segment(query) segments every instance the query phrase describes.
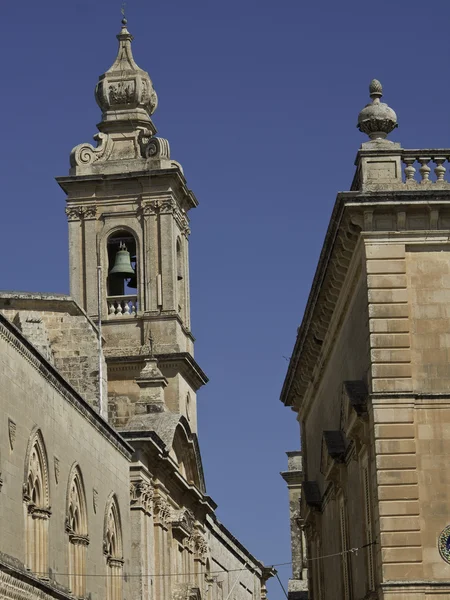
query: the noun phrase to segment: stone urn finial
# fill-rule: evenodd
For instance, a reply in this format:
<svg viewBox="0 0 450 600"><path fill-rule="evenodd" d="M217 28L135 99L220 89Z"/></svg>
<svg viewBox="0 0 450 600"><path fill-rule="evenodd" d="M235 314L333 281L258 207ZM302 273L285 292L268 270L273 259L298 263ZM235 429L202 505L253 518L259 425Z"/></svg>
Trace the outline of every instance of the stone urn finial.
<svg viewBox="0 0 450 600"><path fill-rule="evenodd" d="M372 102L364 107L359 114L357 126L361 132L366 133L371 140L381 139L385 139L389 133L398 127L396 114L387 104L380 101L383 94L383 89L381 84L378 80L374 79L370 82L369 91Z"/></svg>

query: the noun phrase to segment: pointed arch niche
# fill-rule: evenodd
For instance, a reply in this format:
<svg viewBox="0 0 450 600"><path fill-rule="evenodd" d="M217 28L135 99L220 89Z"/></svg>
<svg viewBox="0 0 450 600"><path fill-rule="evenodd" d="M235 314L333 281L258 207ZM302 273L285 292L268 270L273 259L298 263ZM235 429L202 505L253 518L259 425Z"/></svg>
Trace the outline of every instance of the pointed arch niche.
<svg viewBox="0 0 450 600"><path fill-rule="evenodd" d="M107 288L107 294L108 316L136 316L138 309L139 280L138 257L138 249L136 239L133 233L128 229L118 229L109 234L106 243L107 259L108 263L106 284Z"/></svg>
<svg viewBox="0 0 450 600"><path fill-rule="evenodd" d="M107 589L106 600L122 600L122 589L123 567L124 562L123 557L122 532L119 508L115 494L111 494L107 503L105 514L103 547L107 566Z"/></svg>
<svg viewBox="0 0 450 600"><path fill-rule="evenodd" d="M86 589L85 582L86 560L86 550L89 543L88 533L87 510L85 490L82 475L79 466L75 463L71 469L68 481L66 508L66 529L69 539L68 549L69 559L69 585L73 595L79 598L85 596Z"/></svg>
<svg viewBox="0 0 450 600"><path fill-rule="evenodd" d="M46 578L48 574L48 522L51 514L50 505L50 496L48 462L44 441L40 429L35 428L30 436L25 461L23 493L25 520L26 552L26 564L27 568L41 578Z"/></svg>

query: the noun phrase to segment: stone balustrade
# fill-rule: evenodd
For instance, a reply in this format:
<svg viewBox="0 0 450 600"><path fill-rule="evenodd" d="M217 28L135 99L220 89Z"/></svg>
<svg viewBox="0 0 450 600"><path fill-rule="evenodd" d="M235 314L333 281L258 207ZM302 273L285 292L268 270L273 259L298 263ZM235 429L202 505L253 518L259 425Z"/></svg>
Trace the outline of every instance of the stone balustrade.
<svg viewBox="0 0 450 600"><path fill-rule="evenodd" d="M404 183L409 184L431 184L435 183L442 184L450 184L446 178L447 166L450 161L450 149L424 149L420 150L401 150L402 161L404 165Z"/></svg>
<svg viewBox="0 0 450 600"><path fill-rule="evenodd" d="M108 318L115 317L129 317L136 316L138 307L137 296L135 295L122 295L118 296L107 296L108 314Z"/></svg>

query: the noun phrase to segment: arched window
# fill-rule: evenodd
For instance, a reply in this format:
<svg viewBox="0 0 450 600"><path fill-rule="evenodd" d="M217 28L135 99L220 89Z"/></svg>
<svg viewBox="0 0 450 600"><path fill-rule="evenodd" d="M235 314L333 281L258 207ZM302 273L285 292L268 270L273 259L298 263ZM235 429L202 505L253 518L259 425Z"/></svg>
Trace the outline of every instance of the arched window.
<svg viewBox="0 0 450 600"><path fill-rule="evenodd" d="M51 513L50 508L50 499L47 455L41 432L37 427L31 435L27 451L25 463L25 479L23 489L23 495L25 514L26 554L26 567L40 577L48 577L48 521Z"/></svg>
<svg viewBox="0 0 450 600"><path fill-rule="evenodd" d="M177 291L178 313L184 322L185 316L185 289L184 256L182 243L180 238L177 238L176 247L176 259L177 281Z"/></svg>
<svg viewBox="0 0 450 600"><path fill-rule="evenodd" d="M79 598L85 596L86 587L85 582L86 554L86 548L89 543L87 524L87 512L85 491L81 472L78 466L74 465L71 470L68 483L66 515L66 528L69 538L69 583L72 594Z"/></svg>
<svg viewBox="0 0 450 600"><path fill-rule="evenodd" d="M122 600L122 594L123 558L121 524L119 509L116 496L112 494L108 501L105 514L104 535L103 546L107 564L107 591L106 600Z"/></svg>
<svg viewBox="0 0 450 600"><path fill-rule="evenodd" d="M138 274L137 257L137 245L134 237L129 231L121 230L110 235L107 241L108 269L107 281L108 311L109 315L126 316L132 316L136 314L138 308L137 303Z"/></svg>

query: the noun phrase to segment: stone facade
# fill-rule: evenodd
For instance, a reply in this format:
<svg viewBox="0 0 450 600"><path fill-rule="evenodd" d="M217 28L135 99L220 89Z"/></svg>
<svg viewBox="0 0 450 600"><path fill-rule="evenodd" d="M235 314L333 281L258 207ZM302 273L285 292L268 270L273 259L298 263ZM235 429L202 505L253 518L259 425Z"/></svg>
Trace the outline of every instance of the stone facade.
<svg viewBox="0 0 450 600"><path fill-rule="evenodd" d="M384 138L396 125L396 114L380 101L381 89L379 82L371 82L372 103L361 112L359 126L372 139L362 145L356 160L357 168L351 191L338 194L314 282L282 391L282 402L296 410L301 431L304 482L301 503L301 520L306 534L310 598L407 600L450 596L449 532L450 510L446 499L450 490L446 467L450 449L448 431L450 414L449 393L449 268L450 186L444 179L450 150L406 150Z"/></svg>
<svg viewBox="0 0 450 600"><path fill-rule="evenodd" d="M190 314L188 240L190 232L187 212L198 205L178 162L171 160L168 141L157 137L151 118L158 101L149 75L135 64L131 50L132 38L123 20L117 57L111 68L99 79L95 95L102 112L96 147L84 143L72 150L70 176L57 178L67 197L71 296L0 292L0 463L0 599L88 598L92 600L229 600L265 600L265 582L274 573L250 554L216 518L214 501L207 495L197 434L196 391L208 380L194 358Z"/></svg>

